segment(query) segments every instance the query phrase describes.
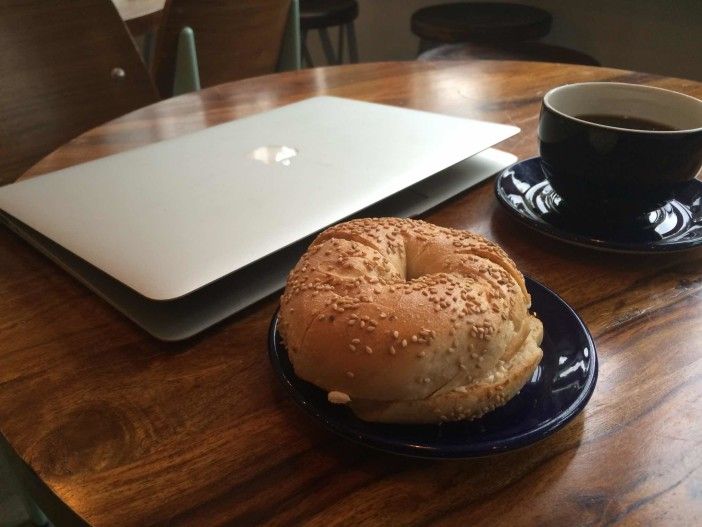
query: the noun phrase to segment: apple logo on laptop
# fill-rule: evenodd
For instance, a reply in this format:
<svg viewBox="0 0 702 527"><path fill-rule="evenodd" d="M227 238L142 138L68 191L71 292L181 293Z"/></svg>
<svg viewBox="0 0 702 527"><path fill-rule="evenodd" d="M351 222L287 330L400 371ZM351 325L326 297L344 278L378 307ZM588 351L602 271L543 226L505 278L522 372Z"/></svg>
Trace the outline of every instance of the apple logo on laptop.
<svg viewBox="0 0 702 527"><path fill-rule="evenodd" d="M277 145L272 145L270 146L263 146L253 149L248 155L249 158L267 165L277 165L290 166L292 159L297 156L298 152L295 148Z"/></svg>

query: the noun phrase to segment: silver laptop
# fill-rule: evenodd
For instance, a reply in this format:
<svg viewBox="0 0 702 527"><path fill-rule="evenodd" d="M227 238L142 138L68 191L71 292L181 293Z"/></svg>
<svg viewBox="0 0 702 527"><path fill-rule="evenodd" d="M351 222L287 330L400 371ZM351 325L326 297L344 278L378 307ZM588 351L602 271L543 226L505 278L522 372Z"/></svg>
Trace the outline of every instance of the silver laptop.
<svg viewBox="0 0 702 527"><path fill-rule="evenodd" d="M276 290L312 235L334 222L357 215L415 215L512 163L515 157L488 148L518 132L518 128L332 97L317 97L291 105L0 188L0 207L6 224L159 339L172 340L186 338ZM460 161L482 152L479 156L458 165Z"/></svg>

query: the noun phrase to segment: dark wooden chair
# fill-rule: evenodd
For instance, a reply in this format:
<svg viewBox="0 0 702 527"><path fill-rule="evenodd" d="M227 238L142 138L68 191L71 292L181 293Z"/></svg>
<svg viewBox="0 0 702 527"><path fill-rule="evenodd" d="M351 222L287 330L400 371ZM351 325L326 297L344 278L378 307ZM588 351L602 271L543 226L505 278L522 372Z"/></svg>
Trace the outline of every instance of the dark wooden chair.
<svg viewBox="0 0 702 527"><path fill-rule="evenodd" d="M210 86L229 81L271 73L283 69L294 69L294 64L299 65L299 26L296 19L295 30L297 37L290 35L289 24L290 16L297 16L297 2L285 0L167 0L157 38L153 69L156 85L162 97L168 97L186 90L174 89L174 83L177 83L178 65L182 64L183 55L189 51L182 46L191 46L188 68L199 74L197 85L190 89ZM286 46L285 41L293 42L297 41L297 45Z"/></svg>
<svg viewBox="0 0 702 527"><path fill-rule="evenodd" d="M0 70L3 76L0 88L0 184L12 182L41 158L79 134L100 124L158 100L157 94L138 52L113 4L108 0L0 0Z"/></svg>
<svg viewBox="0 0 702 527"><path fill-rule="evenodd" d="M325 57L328 64L340 64L344 62L344 43L347 43L349 63L358 63L358 50L354 22L360 12L357 0L300 0L300 19L302 31L302 43L303 57L308 68L314 65L307 46L307 34L312 30L318 31ZM338 46L335 52L329 35L328 28L338 27Z"/></svg>
<svg viewBox="0 0 702 527"><path fill-rule="evenodd" d="M549 34L553 17L545 10L530 6L510 3L459 2L425 7L414 12L411 18L411 31L420 38L419 53L437 44L464 42L500 44L507 42L517 42L537 39Z"/></svg>
<svg viewBox="0 0 702 527"><path fill-rule="evenodd" d="M582 52L559 46L551 45L540 42L519 42L503 44L499 46L466 43L442 45L419 54L418 60L426 61L437 60L526 60L540 62L553 62L597 66L601 64L594 58Z"/></svg>

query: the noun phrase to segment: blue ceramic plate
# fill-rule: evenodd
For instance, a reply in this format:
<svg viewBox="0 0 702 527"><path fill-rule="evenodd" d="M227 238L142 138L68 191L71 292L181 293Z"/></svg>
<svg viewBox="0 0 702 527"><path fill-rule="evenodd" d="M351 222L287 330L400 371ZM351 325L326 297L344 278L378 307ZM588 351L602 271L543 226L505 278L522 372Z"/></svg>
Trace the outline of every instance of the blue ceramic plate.
<svg viewBox="0 0 702 527"><path fill-rule="evenodd" d="M633 253L659 253L686 250L702 245L702 181L692 180L677 190L674 198L658 210L615 224L603 224L595 211L588 217L569 214L567 208L545 179L539 156L516 163L496 177L495 192L498 200L517 220L542 233L569 243L607 251Z"/></svg>
<svg viewBox="0 0 702 527"><path fill-rule="evenodd" d="M558 296L546 287L526 277L526 285L532 297L532 307L544 324L543 359L531 379L515 397L505 405L477 420L433 425L396 425L369 423L359 419L346 407L327 403L326 392L296 377L277 330L278 313L274 314L269 333L269 356L275 371L298 405L329 430L355 442L391 453L421 458L454 459L481 456L522 447L543 439L564 426L584 408L594 390L597 377L597 359L594 343L586 327L576 313Z"/></svg>

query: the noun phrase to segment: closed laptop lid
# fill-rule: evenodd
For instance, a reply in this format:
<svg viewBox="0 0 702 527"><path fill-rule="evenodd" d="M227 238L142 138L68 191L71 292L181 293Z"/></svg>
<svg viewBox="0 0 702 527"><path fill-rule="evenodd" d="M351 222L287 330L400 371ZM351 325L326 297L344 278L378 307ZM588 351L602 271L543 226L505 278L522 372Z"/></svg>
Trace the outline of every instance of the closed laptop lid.
<svg viewBox="0 0 702 527"><path fill-rule="evenodd" d="M517 133L519 128L333 97L316 97L280 108L65 169L0 188L1 209L149 299L160 300L176 299L254 262Z"/></svg>

